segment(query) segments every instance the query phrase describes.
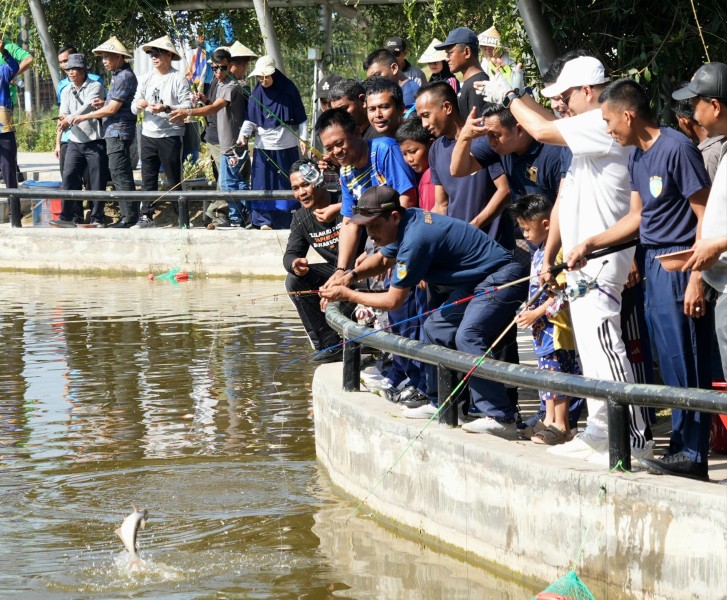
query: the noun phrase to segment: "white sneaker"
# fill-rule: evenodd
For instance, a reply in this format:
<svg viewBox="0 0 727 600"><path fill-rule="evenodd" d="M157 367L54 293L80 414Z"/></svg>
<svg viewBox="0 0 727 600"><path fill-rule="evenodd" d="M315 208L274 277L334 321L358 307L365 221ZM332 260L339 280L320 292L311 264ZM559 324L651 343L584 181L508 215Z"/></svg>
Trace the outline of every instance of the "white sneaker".
<svg viewBox="0 0 727 600"><path fill-rule="evenodd" d="M462 430L471 433L486 433L509 439L517 439L517 431L515 423L502 423L490 417L481 417L473 420L462 425Z"/></svg>
<svg viewBox="0 0 727 600"><path fill-rule="evenodd" d="M653 451L654 441L647 441L644 448L639 448L631 447L631 452L632 466L636 460L637 461L643 458L649 459L654 457ZM602 452L595 452L588 457L587 461L591 463L606 467L610 467L609 455L609 451L606 450Z"/></svg>
<svg viewBox="0 0 727 600"><path fill-rule="evenodd" d="M588 459L594 452L599 453L608 452L608 446L607 438L597 438L587 432L583 432L570 441L547 449L548 453L569 458L573 458Z"/></svg>
<svg viewBox="0 0 727 600"><path fill-rule="evenodd" d="M131 228L142 228L153 227L155 222L146 215L142 215L136 223Z"/></svg>
<svg viewBox="0 0 727 600"><path fill-rule="evenodd" d="M269 225L265 224L260 227L260 230L270 230L274 229Z"/></svg>
<svg viewBox="0 0 727 600"><path fill-rule="evenodd" d="M430 403L416 408L406 408L402 410L402 415L407 418L414 419L428 419L437 413L438 408Z"/></svg>

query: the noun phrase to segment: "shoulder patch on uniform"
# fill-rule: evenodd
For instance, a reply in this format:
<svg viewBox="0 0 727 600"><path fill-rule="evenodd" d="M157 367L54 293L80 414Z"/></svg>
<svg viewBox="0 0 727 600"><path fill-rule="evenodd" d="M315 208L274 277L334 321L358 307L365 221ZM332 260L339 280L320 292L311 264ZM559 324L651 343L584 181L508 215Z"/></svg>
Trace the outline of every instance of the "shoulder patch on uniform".
<svg viewBox="0 0 727 600"><path fill-rule="evenodd" d="M401 262L397 262L396 267L397 278L400 280L404 279L407 275L408 273L406 263Z"/></svg>

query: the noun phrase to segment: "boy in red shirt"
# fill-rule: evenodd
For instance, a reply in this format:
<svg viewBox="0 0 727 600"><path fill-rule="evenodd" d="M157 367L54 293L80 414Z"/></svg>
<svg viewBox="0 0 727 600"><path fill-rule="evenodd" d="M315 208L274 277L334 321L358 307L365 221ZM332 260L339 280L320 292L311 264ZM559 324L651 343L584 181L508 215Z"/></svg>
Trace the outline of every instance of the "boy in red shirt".
<svg viewBox="0 0 727 600"><path fill-rule="evenodd" d="M422 125L421 117L413 117L402 122L396 133L395 137L406 162L417 175L419 199L419 208L426 210L432 210L435 201L434 194L434 185L432 184L428 157L429 149L433 141L431 135Z"/></svg>

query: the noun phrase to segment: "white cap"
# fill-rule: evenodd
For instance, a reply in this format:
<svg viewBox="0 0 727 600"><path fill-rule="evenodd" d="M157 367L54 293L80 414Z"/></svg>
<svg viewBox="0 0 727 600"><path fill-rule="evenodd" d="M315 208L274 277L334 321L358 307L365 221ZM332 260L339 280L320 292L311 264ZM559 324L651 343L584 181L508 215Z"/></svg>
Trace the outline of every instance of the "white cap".
<svg viewBox="0 0 727 600"><path fill-rule="evenodd" d="M272 56L266 55L259 58L256 62L254 70L247 77L264 76L269 76L273 74L276 70L275 60Z"/></svg>
<svg viewBox="0 0 727 600"><path fill-rule="evenodd" d="M442 42L435 37L430 44L418 60L419 63L426 64L434 63L440 61L446 60L447 55L445 50L436 50L435 45L441 45Z"/></svg>
<svg viewBox="0 0 727 600"><path fill-rule="evenodd" d="M542 89L541 94L546 97L553 97L558 96L570 88L580 87L586 85L593 86L608 83L610 79L606 76L604 66L598 59L588 56L575 58L565 64L556 82Z"/></svg>

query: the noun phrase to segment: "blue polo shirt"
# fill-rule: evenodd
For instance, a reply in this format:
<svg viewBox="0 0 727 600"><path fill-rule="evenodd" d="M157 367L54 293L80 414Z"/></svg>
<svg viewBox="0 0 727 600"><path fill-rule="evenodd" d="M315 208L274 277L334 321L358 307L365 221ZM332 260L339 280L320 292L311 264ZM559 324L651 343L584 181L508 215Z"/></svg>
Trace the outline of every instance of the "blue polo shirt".
<svg viewBox="0 0 727 600"><path fill-rule="evenodd" d="M487 138L478 138L472 143L471 153L484 169L496 161L500 162L507 177L513 199L518 199L530 193L539 193L547 197L554 202L556 198L561 178L561 148L533 140L524 154L518 155L514 153L500 156L490 145Z"/></svg>
<svg viewBox="0 0 727 600"><path fill-rule="evenodd" d="M690 245L695 241L697 219L689 203L689 198L701 190L710 187L711 183L698 148L683 134L667 127L661 127L659 136L647 152L635 147L629 158L629 169L631 189L639 193L642 201L642 211L640 229L641 243L647 245L671 246L676 245Z"/></svg>
<svg viewBox="0 0 727 600"><path fill-rule="evenodd" d="M386 185L393 188L401 194L408 190L416 187L416 178L414 172L406 163L397 143L393 138L385 137L368 140L369 156L367 164L362 168L347 166L341 167L340 178L342 197L341 215L348 217L353 216L353 209L361 195L366 189L379 185Z"/></svg>
<svg viewBox="0 0 727 600"><path fill-rule="evenodd" d="M407 209L399 226L398 241L379 249L382 255L396 260L390 284L398 288L411 288L423 280L433 284L453 287L470 286L479 283L493 272L513 261L512 254L493 240L489 235L461 220L418 209Z"/></svg>

